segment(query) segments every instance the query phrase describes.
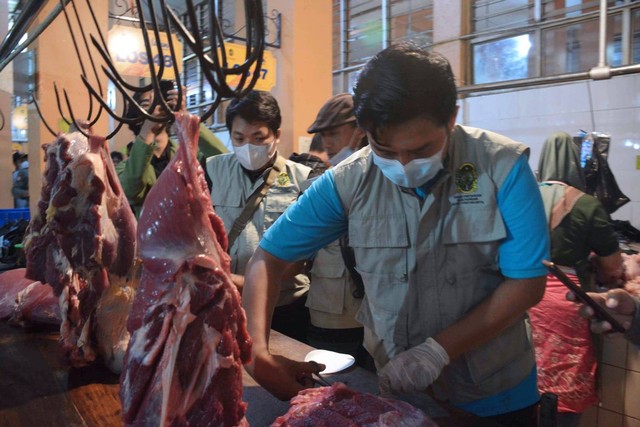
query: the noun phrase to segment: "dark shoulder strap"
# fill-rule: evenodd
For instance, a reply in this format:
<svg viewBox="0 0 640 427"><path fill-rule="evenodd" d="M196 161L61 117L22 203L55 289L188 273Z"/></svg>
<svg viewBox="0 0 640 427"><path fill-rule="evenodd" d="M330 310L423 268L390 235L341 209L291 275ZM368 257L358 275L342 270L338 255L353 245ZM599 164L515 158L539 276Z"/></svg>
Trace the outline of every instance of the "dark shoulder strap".
<svg viewBox="0 0 640 427"><path fill-rule="evenodd" d="M348 270L355 285L355 288L352 294L354 298L363 298L364 294L364 286L363 281L361 276L355 268L356 263L354 251L352 247L349 244L348 234L345 234L339 241L343 260L347 269Z"/></svg>
<svg viewBox="0 0 640 427"><path fill-rule="evenodd" d="M280 173L286 170L286 159L278 155L275 162L263 184L255 190L253 194L249 198L244 208L238 217L234 222L231 229L228 234L228 248L230 250L238 236L239 236L253 216L255 211Z"/></svg>

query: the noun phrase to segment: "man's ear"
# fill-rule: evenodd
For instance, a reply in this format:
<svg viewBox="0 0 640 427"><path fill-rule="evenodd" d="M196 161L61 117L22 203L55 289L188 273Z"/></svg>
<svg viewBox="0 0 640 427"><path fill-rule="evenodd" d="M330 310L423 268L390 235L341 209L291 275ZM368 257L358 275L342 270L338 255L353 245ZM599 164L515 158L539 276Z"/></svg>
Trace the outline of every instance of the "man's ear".
<svg viewBox="0 0 640 427"><path fill-rule="evenodd" d="M357 126L356 126L350 142L349 145L352 150L358 150L360 147L360 143L362 139L366 136L366 134L365 130Z"/></svg>
<svg viewBox="0 0 640 427"><path fill-rule="evenodd" d="M281 134L281 129L279 128L275 133L276 143L279 143L280 138Z"/></svg>
<svg viewBox="0 0 640 427"><path fill-rule="evenodd" d="M449 120L448 127L448 129L450 132L454 130L453 129L455 125L457 116L459 109L459 105L456 105L455 108L454 112Z"/></svg>

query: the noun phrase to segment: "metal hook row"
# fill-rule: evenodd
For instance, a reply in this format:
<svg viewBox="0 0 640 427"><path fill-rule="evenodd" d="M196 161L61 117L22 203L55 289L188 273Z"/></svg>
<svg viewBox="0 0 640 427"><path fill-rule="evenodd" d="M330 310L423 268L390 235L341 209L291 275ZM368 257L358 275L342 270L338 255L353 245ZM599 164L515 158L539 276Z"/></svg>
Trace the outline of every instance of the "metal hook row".
<svg viewBox="0 0 640 427"><path fill-rule="evenodd" d="M106 65L101 65L102 71L122 95L123 102L122 113L118 114L105 101L96 66L74 0L60 1L81 69L81 79L89 94L89 112L85 120L78 120L73 110L67 91L63 89L62 93L70 119L64 113L58 89L54 82L54 88L58 110L67 124L72 124L82 133L88 136L91 128L98 120L103 109L119 124L106 138L110 138L117 133L123 124L134 124L149 120L156 122L170 122L173 118L172 109L161 90L160 83L166 73L163 60L156 66L153 60L148 63L151 79L149 84L139 87L127 83L117 70L109 53L108 48L89 0L85 0L99 38L89 34L91 42ZM245 43L246 51L244 62L238 66L230 66L227 59L223 32L217 17L214 0L208 0L210 39L214 47L207 53L199 35L200 31L193 1L186 1L189 30L181 21L174 11L166 4L166 0L157 0L163 27L170 32L172 25L194 53L200 63L203 74L214 92L214 99L200 117L202 121L210 117L222 100L245 96L256 84L263 59L265 27L261 0L244 0L247 35ZM149 35L149 27L154 36L156 52L162 57L164 56L155 4L156 0L146 1L146 14L141 0L135 0L147 56L151 58L152 46ZM71 3L98 89L94 88L88 77L74 30L64 3ZM178 88L182 88L173 38L168 36L169 53L172 59L175 81ZM151 106L145 109L135 99L135 95L153 90L154 94ZM51 133L58 136L47 123L34 96L33 100L39 115ZM231 87L227 81L227 76L239 76L238 83ZM138 113L136 118L124 116L128 108ZM99 109L93 118L93 97L99 103ZM183 91L179 90L176 106L182 105ZM164 113L152 114L159 105Z"/></svg>

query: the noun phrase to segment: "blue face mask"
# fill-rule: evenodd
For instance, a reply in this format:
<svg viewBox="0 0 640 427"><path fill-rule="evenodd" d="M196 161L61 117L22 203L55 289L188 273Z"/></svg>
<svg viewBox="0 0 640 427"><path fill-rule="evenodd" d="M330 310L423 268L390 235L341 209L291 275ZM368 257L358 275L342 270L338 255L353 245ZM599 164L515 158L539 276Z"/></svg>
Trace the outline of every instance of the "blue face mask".
<svg viewBox="0 0 640 427"><path fill-rule="evenodd" d="M396 184L406 188L417 188L434 178L443 167L442 160L442 156L445 145L443 145L442 149L437 153L432 156L427 158L415 159L404 165L400 161L385 158L378 156L372 149L373 160L374 164L379 167L385 177Z"/></svg>

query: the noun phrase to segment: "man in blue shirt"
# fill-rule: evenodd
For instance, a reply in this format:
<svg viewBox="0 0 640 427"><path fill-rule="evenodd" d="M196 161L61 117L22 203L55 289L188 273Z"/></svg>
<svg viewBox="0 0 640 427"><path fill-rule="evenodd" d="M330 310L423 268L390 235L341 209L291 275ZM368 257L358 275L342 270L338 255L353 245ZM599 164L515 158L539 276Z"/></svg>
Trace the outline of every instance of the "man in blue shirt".
<svg viewBox="0 0 640 427"><path fill-rule="evenodd" d="M544 292L546 270L540 262L548 256L548 231L537 184L527 162L528 148L505 137L485 130L455 125L457 93L453 73L445 58L407 43L385 49L366 64L354 89L355 112L359 126L365 130L370 144L319 178L267 232L247 267L243 297L255 356L248 369L255 379L277 397L286 400L304 388L300 381L319 368L313 363L298 362L268 352L269 322L275 300L279 275L294 261L308 257L347 231L365 287L365 296L357 318L365 327L365 346L376 362L382 392L421 393L431 388L435 395L458 407L505 425L536 426L537 394L534 353L525 322L527 309L539 302Z"/></svg>

